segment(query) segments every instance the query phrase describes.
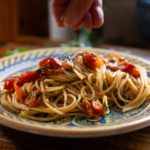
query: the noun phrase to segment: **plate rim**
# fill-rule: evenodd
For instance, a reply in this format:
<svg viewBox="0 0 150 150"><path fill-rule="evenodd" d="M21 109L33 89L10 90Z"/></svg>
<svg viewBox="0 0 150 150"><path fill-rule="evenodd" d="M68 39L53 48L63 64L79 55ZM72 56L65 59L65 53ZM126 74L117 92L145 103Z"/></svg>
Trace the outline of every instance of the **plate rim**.
<svg viewBox="0 0 150 150"><path fill-rule="evenodd" d="M18 56L25 54L36 53L41 50L43 51L52 50L57 50L61 49L62 51L67 49L67 51L70 49L72 49L76 51L79 50L86 50L84 49L89 50L91 50L95 52L95 50L105 51L105 52L109 54L111 51L112 53L116 52L122 55L132 58L136 58L141 61L146 62L144 63L150 64L150 60L148 60L139 56L132 54L131 54L124 52L119 51L116 49L99 48L88 47L52 47L48 48L44 48L32 49L27 50L29 51L18 53L19 54L14 54L9 56L5 56L0 58L0 61L9 59L10 58Z"/></svg>
<svg viewBox="0 0 150 150"><path fill-rule="evenodd" d="M100 137L114 135L125 133L126 133L140 129L150 126L150 116L127 123L120 124L111 126L98 126L88 127L90 126L84 127L67 127L56 125L54 126L50 124L50 126L44 126L36 124L32 124L26 123L25 125L23 121L14 120L13 118L5 118L7 117L0 114L0 118L1 122L0 124L8 127L14 129L25 132L29 133L33 133L39 135L51 136L60 137L82 137L80 138ZM23 128L18 128L21 127ZM56 126L58 127L55 127Z"/></svg>
<svg viewBox="0 0 150 150"><path fill-rule="evenodd" d="M0 124L14 129L26 132L31 133L42 135L60 137L97 137L113 135L125 133L143 128L150 126L150 115L147 116L143 118L129 122L117 125L116 124L111 126L105 126L83 127L85 128L81 127L56 127L50 124L50 126L41 126L43 125L25 123L14 119L0 114ZM105 53L112 53L116 52L115 50L113 50L102 48L92 48L68 47L53 47L51 48L41 48L30 51L12 55L1 58L0 59L0 63L2 60L6 60L10 58L18 56L23 56L21 55L26 54L35 53L41 50L48 51L46 50L51 51L61 49L62 51L65 50L69 51L69 49L72 49L76 51L86 49L86 50L97 51L95 50L105 51ZM140 57L132 54L127 54L124 52L117 51L119 54L126 56L130 58L136 58L141 61L149 65L150 63L150 61ZM18 128L21 127L23 128Z"/></svg>

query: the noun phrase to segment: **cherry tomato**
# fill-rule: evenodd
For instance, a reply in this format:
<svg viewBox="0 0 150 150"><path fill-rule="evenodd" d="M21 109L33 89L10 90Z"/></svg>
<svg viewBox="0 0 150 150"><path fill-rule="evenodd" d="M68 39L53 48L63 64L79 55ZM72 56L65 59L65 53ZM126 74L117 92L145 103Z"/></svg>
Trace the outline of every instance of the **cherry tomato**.
<svg viewBox="0 0 150 150"><path fill-rule="evenodd" d="M103 66L103 62L100 57L92 53L90 53L83 56L83 61L86 67L87 67L92 70L96 70L94 69L99 68Z"/></svg>
<svg viewBox="0 0 150 150"><path fill-rule="evenodd" d="M114 59L118 61L121 61L122 59L120 55L121 54L116 53L115 54L111 54L107 56L108 59L111 60L109 59Z"/></svg>
<svg viewBox="0 0 150 150"><path fill-rule="evenodd" d="M109 64L109 68L113 71L115 71L120 70L128 73L134 77L136 78L140 77L140 72L137 70L135 65L126 61L121 61L123 62L119 62L117 65L113 65Z"/></svg>
<svg viewBox="0 0 150 150"><path fill-rule="evenodd" d="M46 67L52 69L56 69L62 66L62 65L59 61L54 58L48 57L50 58L46 58L40 61L39 64L40 67Z"/></svg>
<svg viewBox="0 0 150 150"><path fill-rule="evenodd" d="M93 110L91 104L88 100L84 99L82 101L83 108L84 107L85 112L91 116L93 116Z"/></svg>
<svg viewBox="0 0 150 150"><path fill-rule="evenodd" d="M22 75L18 76L9 78L4 81L4 89L8 90L9 91L14 92L15 88L14 90L14 83L18 86L22 86L24 84L28 82L30 82L37 79L40 75L37 71L28 71L26 72L20 74Z"/></svg>
<svg viewBox="0 0 150 150"><path fill-rule="evenodd" d="M125 60L122 64L126 67L122 70L128 72L129 72L135 68L135 65L130 63L126 61Z"/></svg>
<svg viewBox="0 0 150 150"><path fill-rule="evenodd" d="M14 89L14 84L15 82L18 86L20 84L19 77L13 77L6 79L4 82L4 89L9 90L7 91L12 91L13 93Z"/></svg>
<svg viewBox="0 0 150 150"><path fill-rule="evenodd" d="M125 65L126 67L123 71L127 72L128 73L134 77L136 78L140 77L140 73L136 68L134 64L128 63L130 62L125 61Z"/></svg>
<svg viewBox="0 0 150 150"><path fill-rule="evenodd" d="M93 109L93 113L96 114L103 114L104 110L103 106L98 99L93 99L91 102Z"/></svg>
<svg viewBox="0 0 150 150"><path fill-rule="evenodd" d="M38 90L34 90L33 92L32 90L31 97L28 99L26 99L25 104L26 105L30 107L34 107L39 106L43 103L42 102L39 98L40 98L39 95L40 95L40 91Z"/></svg>
<svg viewBox="0 0 150 150"><path fill-rule="evenodd" d="M36 107L41 105L43 103L41 101L34 98L31 98L25 101L25 105L29 106L30 107Z"/></svg>
<svg viewBox="0 0 150 150"><path fill-rule="evenodd" d="M22 89L21 90L21 86L20 88L16 83L14 83L14 87L17 97L18 102L23 103L25 99L25 95Z"/></svg>
<svg viewBox="0 0 150 150"><path fill-rule="evenodd" d="M25 83L33 81L37 79L40 75L37 71L26 71L28 72L21 73L20 77L20 81L22 85Z"/></svg>
<svg viewBox="0 0 150 150"><path fill-rule="evenodd" d="M102 115L104 113L104 109L103 106L98 99L93 99L90 101L89 101L85 99L82 101L82 103L86 113L88 113L90 116L95 117L100 114Z"/></svg>
<svg viewBox="0 0 150 150"><path fill-rule="evenodd" d="M134 68L133 70L129 72L129 74L136 78L140 77L140 72Z"/></svg>

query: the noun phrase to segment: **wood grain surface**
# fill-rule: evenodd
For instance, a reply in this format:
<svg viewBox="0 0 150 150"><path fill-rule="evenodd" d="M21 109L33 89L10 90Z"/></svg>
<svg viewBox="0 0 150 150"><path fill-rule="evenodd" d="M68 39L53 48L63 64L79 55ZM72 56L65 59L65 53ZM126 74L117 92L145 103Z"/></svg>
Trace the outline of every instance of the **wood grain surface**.
<svg viewBox="0 0 150 150"><path fill-rule="evenodd" d="M14 130L0 125L0 150L52 150L62 149L69 150L80 150L84 149L89 150L150 150L150 127L140 130L120 135L111 136L107 137L95 138L58 138L35 135ZM140 56L150 60L150 50L145 51L145 50L130 49L132 54L133 53ZM129 48L119 47L114 47L107 45L103 45L103 47L112 48L121 50L125 52L128 50L129 52ZM6 47L0 48L0 55L1 57L8 46L4 46Z"/></svg>

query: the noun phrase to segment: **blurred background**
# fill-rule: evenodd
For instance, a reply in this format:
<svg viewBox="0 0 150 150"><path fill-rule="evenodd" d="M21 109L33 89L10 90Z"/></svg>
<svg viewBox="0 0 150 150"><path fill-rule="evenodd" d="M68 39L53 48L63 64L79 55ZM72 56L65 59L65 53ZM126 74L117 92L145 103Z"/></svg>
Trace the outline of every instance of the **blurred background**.
<svg viewBox="0 0 150 150"><path fill-rule="evenodd" d="M23 49L30 48L44 47L59 46L87 46L104 47L108 45L129 47L144 48L149 49L150 47L150 0L104 0L105 23L103 27L99 29L95 29L89 30L81 29L77 31L72 30L67 28L59 28L56 24L50 10L50 0L0 0L0 48L10 49L14 49L19 47Z"/></svg>

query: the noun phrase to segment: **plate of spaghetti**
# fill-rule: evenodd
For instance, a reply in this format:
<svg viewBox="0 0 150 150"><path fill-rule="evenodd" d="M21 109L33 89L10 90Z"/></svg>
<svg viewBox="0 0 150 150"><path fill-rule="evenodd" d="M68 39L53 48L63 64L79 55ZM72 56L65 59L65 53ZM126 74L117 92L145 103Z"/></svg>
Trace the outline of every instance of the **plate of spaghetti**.
<svg viewBox="0 0 150 150"><path fill-rule="evenodd" d="M46 49L40 49L10 56L0 59L0 123L5 126L19 130L32 133L50 136L67 137L90 137L105 136L123 133L139 129L150 125L150 62L139 57L119 52L102 49L90 48L50 48Z"/></svg>

